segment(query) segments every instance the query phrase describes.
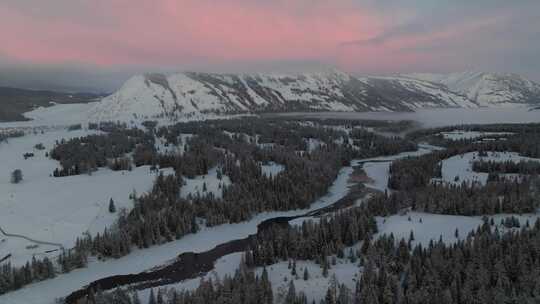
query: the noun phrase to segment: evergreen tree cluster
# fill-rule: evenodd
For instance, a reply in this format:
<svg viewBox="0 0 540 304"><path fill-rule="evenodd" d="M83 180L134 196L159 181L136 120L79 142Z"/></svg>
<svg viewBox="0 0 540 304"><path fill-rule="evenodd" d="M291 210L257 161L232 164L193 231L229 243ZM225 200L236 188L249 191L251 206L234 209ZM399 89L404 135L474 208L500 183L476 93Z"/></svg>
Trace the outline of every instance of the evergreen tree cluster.
<svg viewBox="0 0 540 304"><path fill-rule="evenodd" d="M353 245L363 240L369 240L372 234L378 231L376 222L365 207L356 207L321 218L319 222L306 221L300 226L284 226L276 225L258 234L255 243L251 246L251 250L246 252L246 262L248 266L257 266L270 265L282 260L316 260L323 269L330 267L328 258L334 254L341 258L346 256L352 260L356 259L356 252L344 252L345 248Z"/></svg>
<svg viewBox="0 0 540 304"><path fill-rule="evenodd" d="M219 280L202 280L197 288L192 291L179 291L173 288L161 288L156 292L152 289L148 298L141 300L137 293L118 289L110 293L104 293L98 290L92 293L85 299L79 301L80 304L137 304L145 303L150 304L221 304L225 303L252 304L274 304L273 299L272 286L265 271L259 276L243 267L240 267L233 276L226 276ZM287 304L304 303L306 302L287 302Z"/></svg>
<svg viewBox="0 0 540 304"><path fill-rule="evenodd" d="M540 246L540 220L532 226L517 232L501 233L487 222L464 240L452 245L448 245L441 241L431 243L424 249L420 244L410 251L405 241L396 242L392 235L373 242L368 249L368 259L356 291L360 303L530 303L534 303L540 300L540 287L538 279L540 275L540 258L537 251Z"/></svg>
<svg viewBox="0 0 540 304"><path fill-rule="evenodd" d="M54 267L53 262L47 258L40 260L33 258L31 262L27 262L23 267L14 267L9 263L5 263L0 266L0 295L1 295L10 291L16 290L28 284L35 282L44 280L55 277L56 273Z"/></svg>
<svg viewBox="0 0 540 304"><path fill-rule="evenodd" d="M481 187L464 183L456 186L440 185L433 184L413 191L395 191L390 194L379 194L372 197L370 206L377 206L380 215L388 215L395 214L404 208L411 208L412 210L438 214L474 216L479 215L505 213L525 213L534 212L540 205L540 201L533 190L533 183L527 179L520 181L507 181L493 182Z"/></svg>
<svg viewBox="0 0 540 304"><path fill-rule="evenodd" d="M112 169L121 170L129 170L131 165L124 155L133 151L138 148L135 152L136 158L138 150L143 146L147 149L154 149L154 138L146 133L138 129L123 129L104 134L73 138L69 140L63 140L59 141L49 154L51 158L60 162L61 168L54 169L53 176L58 177L90 173L100 167L108 166Z"/></svg>
<svg viewBox="0 0 540 304"><path fill-rule="evenodd" d="M359 158L369 157L373 155L392 155L408 151L417 151L417 145L410 141L404 140L398 137L389 137L381 136L363 129L353 129L350 135L353 141L355 148L359 150L359 154L354 156Z"/></svg>
<svg viewBox="0 0 540 304"><path fill-rule="evenodd" d="M540 123L531 123L529 124L504 124L482 125L477 125L455 126L420 130L407 134L406 138L415 141L426 141L435 145L445 147L449 149L458 148L458 149L469 146L474 146L474 151L496 151L500 152L511 151L519 153L521 155L536 158L540 158ZM499 135L488 135L478 138L466 138L457 140L445 139L440 132L449 132L455 130L484 132L507 133Z"/></svg>
<svg viewBox="0 0 540 304"><path fill-rule="evenodd" d="M534 161L522 161L518 162L510 161L500 162L492 161L478 160L472 163L472 167L473 171L494 174L510 174L533 175L540 175L540 162Z"/></svg>

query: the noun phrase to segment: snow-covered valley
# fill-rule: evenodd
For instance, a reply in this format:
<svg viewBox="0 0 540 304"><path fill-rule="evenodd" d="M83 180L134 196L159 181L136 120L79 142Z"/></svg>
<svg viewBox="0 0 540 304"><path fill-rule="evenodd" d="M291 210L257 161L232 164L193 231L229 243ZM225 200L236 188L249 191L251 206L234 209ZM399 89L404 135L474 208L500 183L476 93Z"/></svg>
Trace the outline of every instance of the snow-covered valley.
<svg viewBox="0 0 540 304"><path fill-rule="evenodd" d="M117 219L117 214L111 214L108 210L109 200L113 199L118 209L130 209L133 203L128 197L133 191L144 193L150 189L157 173L151 173L148 166L139 167L131 171L112 171L108 169L101 169L91 175L83 175L67 177L52 177L52 172L60 165L46 156L47 151L60 139L66 139L95 133L90 131L65 131L36 132L23 137L10 139L7 143L0 143L0 154L2 158L0 165L1 172L6 172L0 179L0 227L6 232L12 234L20 234L37 240L59 244L67 249L73 246L76 238L87 232L94 234L103 232L104 227L110 226ZM46 252L58 248L58 246L42 245L9 237L0 236L4 241L0 243L0 256L12 255L11 263L17 266L25 264L34 255L42 257L46 255L55 256L59 253L55 251L46 254ZM11 184L9 173L16 169L22 170L24 180L18 184ZM41 143L46 150L38 150L34 146ZM27 152L35 155L25 160L23 156Z"/></svg>
<svg viewBox="0 0 540 304"><path fill-rule="evenodd" d="M109 201L113 199L118 209L130 210L134 205L129 195L135 190L138 195L150 190L157 175L149 166L136 167L129 171L113 171L107 168L100 168L91 174L60 177L51 177L52 172L60 163L45 155L59 140L80 137L101 132L87 129L83 117L69 119L59 118L71 112L78 113L81 108L59 106L67 112L55 112L55 107L40 110L27 114L36 117L34 121L0 124L6 130L25 130L28 134L0 143L0 153L5 161L0 166L6 174L0 180L0 227L8 234L19 234L37 241L50 242L45 244L18 237L0 235L0 259L10 253L8 261L15 266L22 265L34 256L40 258L46 255L54 259L61 247L68 248L74 246L75 238L87 232L94 235L116 222L117 214L108 211ZM354 166L361 166L367 177L365 186L379 192L393 192L388 186L389 168L393 160L422 155L442 148L421 144L419 150L395 155L353 160L350 167L342 168L327 194L312 204L309 209L261 213L244 222L206 227L195 233L185 235L180 239L143 249L135 249L127 256L101 261L91 256L87 267L60 274L55 278L35 283L0 296L0 303L53 303L56 298L63 297L80 288L104 277L150 271L158 266L169 265L183 252L201 253L227 242L245 238L256 233L258 224L273 218L296 216L331 205L347 195ZM483 223L482 216L459 216L410 211L406 213L376 218L378 231L374 238L392 234L397 239L409 239L411 232L416 236L412 244L427 244L440 238L449 244L464 238ZM291 279L298 289L308 293L308 299L318 301L324 297L333 276L353 291L363 269L347 258L336 258L336 264L330 267L328 275L323 276L321 266L312 261L297 261L298 277L291 275L287 260L268 266L267 270L277 299L284 295ZM209 167L207 174L197 175L191 178L184 177L180 192L182 199L212 193L217 199L223 196L223 187L232 185L232 180L217 167ZM464 181L477 181L484 185L488 174L475 172L471 169L471 162L479 158L478 153L472 152L444 160L442 165L443 181L453 185ZM213 271L205 274L206 279L234 273L240 262L242 253L233 253L217 260ZM182 154L193 135L183 133L178 136L180 143L177 147L169 145L160 137L156 143L156 149L165 154ZM513 136L511 132L456 132L441 134L447 138L471 140L488 136ZM288 169L278 161L259 162L261 173L271 179ZM490 152L484 160L501 161L540 161L534 158L523 157L516 153ZM532 225L539 215L532 214L501 214L490 216L497 224L509 216L517 216L523 226L526 220ZM302 155L328 148L319 139L307 138L305 151L296 151ZM519 120L529 112L513 109L500 110L501 118L508 120ZM196 289L201 278L192 278L169 286L181 289ZM8 174L20 168L24 175L22 182L13 185ZM247 136L246 142L254 142L259 149L272 149L276 144L258 144L258 136ZM311 215L293 220L296 226L308 220L318 221L320 217ZM83 122L82 130L69 131L63 127ZM383 120L400 115L393 113L373 116ZM455 110L428 110L445 117L445 111L460 112ZM141 298L147 299L150 288L140 291ZM310 280L303 280L304 268L310 273ZM164 175L174 174L172 169L162 169ZM462 117L445 118L453 124ZM233 139L240 133L224 133ZM34 152L33 157L24 158L24 153ZM133 126L140 126L140 121L133 120ZM46 149L35 148L40 142ZM538 117L529 116L532 121L539 121ZM263 268L256 268L256 273L261 274ZM353 113L356 118L366 114ZM335 126L336 131L348 129ZM479 114L485 110L472 110ZM165 125L171 123L160 120Z"/></svg>

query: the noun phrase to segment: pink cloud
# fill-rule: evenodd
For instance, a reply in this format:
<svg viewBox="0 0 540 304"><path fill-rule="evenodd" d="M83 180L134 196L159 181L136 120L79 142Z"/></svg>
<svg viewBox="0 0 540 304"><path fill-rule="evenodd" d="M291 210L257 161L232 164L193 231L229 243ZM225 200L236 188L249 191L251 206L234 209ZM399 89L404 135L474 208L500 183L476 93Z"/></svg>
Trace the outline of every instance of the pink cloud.
<svg viewBox="0 0 540 304"><path fill-rule="evenodd" d="M72 15L65 11L63 16L49 17L0 5L0 32L3 41L0 51L20 60L42 63L80 62L102 65L125 64L145 64L150 65L181 64L195 60L207 60L215 62L242 61L293 60L297 59L339 62L340 51L337 46L342 42L357 39L366 39L381 31L383 25L380 19L348 0L331 3L324 1L279 1L275 2L234 0L230 1L192 0L177 1L169 0L151 1L97 0L91 5L86 4L84 11L74 10Z"/></svg>
<svg viewBox="0 0 540 304"><path fill-rule="evenodd" d="M52 64L79 63L106 66L190 67L236 66L245 63L291 62L316 62L336 66L347 71L366 73L379 73L439 69L450 66L461 66L464 55L473 58L466 65L474 66L481 58L490 68L492 64L484 54L496 50L505 50L536 41L525 36L521 39L527 43L507 43L508 39L489 39L484 32L507 33L506 27L515 23L516 12L501 9L458 19L451 16L446 18L444 8L432 16L432 11L418 13L418 7L402 5L380 5L379 1L364 1L378 4L374 6L360 5L358 0L102 0L83 1L63 0L46 1L4 0L0 2L0 55L18 62ZM475 49L475 56L471 55L471 48ZM417 25L408 28L407 24Z"/></svg>

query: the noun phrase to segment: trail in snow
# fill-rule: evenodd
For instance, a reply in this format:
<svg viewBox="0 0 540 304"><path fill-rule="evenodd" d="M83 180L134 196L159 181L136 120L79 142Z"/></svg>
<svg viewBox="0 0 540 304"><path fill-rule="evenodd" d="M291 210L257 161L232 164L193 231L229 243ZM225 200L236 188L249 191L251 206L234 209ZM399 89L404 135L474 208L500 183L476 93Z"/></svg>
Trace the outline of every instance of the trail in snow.
<svg viewBox="0 0 540 304"><path fill-rule="evenodd" d="M45 245L49 245L58 247L61 249L63 249L64 248L62 244L58 243L43 241L38 240L19 234L14 234L6 232L1 226L0 228L0 233L7 237L11 237L24 239L37 244Z"/></svg>

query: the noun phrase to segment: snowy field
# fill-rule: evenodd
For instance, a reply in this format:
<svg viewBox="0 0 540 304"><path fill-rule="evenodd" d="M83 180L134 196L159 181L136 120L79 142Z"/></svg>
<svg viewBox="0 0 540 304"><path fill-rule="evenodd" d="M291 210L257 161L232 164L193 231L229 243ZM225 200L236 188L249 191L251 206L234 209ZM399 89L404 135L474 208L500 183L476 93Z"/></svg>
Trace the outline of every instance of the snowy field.
<svg viewBox="0 0 540 304"><path fill-rule="evenodd" d="M8 143L0 143L0 154L2 158L0 165L0 203L0 226L6 233L22 235L40 241L56 243L68 248L74 245L75 238L87 231L94 234L101 231L115 221L117 214L111 214L108 210L109 199L113 199L118 211L122 208L131 208L132 203L128 196L135 189L139 194L150 189L155 178L155 173L150 173L149 167L140 167L130 171L115 172L108 169L101 169L91 175L82 175L56 178L51 176L53 170L59 166L58 162L44 156L54 145L55 141L60 139L88 135L90 131L70 131L63 130L28 135L18 138L11 138ZM0 244L0 257L12 253L11 264L20 265L31 259L33 255L42 256L45 251L59 248L57 246L41 245L18 238L6 238L0 233L0 240L5 239ZM24 180L18 184L11 184L10 173L16 169L22 169ZM41 142L47 149L38 151L33 146ZM23 153L33 152L35 156L24 160Z"/></svg>
<svg viewBox="0 0 540 304"><path fill-rule="evenodd" d="M413 245L420 244L427 246L431 240L437 241L441 238L447 244L455 243L456 241L465 239L469 233L483 224L482 216L464 216L444 215L410 211L406 214L400 215L394 215L387 217L376 217L379 232L375 236L375 240L378 236L393 234L396 240L404 239L408 242L412 230L414 236ZM513 216L519 220L522 227L529 221L529 225L533 225L539 217L540 219L540 213L532 214L500 214L487 216L488 220L493 218L495 224L502 233L506 228L501 225L501 220ZM455 235L456 229L458 230L458 236Z"/></svg>
<svg viewBox="0 0 540 304"><path fill-rule="evenodd" d="M81 104L59 104L49 107L40 107L30 112L24 113L24 116L33 120L14 122L6 122L0 123L0 128L11 127L21 127L44 126L65 126L82 123L85 124L88 122L87 113L90 108L94 106L96 102Z"/></svg>
<svg viewBox="0 0 540 304"><path fill-rule="evenodd" d="M221 198L223 193L223 186L227 186L231 184L230 178L227 175L223 174L221 179L218 178L217 173L217 167L209 169L208 174L204 175L197 176L192 179L184 177L185 184L181 187L180 196L186 199L190 194L192 197L203 196L211 192L216 198Z"/></svg>
<svg viewBox="0 0 540 304"><path fill-rule="evenodd" d="M179 240L142 250L135 250L127 256L118 259L101 262L91 260L87 268L75 270L69 273L60 275L56 278L33 284L19 290L0 296L0 303L52 304L56 298L64 296L95 280L111 275L137 273L168 262L174 259L179 253L192 251L201 252L209 250L222 243L247 237L248 235L256 233L258 224L265 220L275 217L284 216L295 216L330 205L345 196L350 185L348 181L350 175L353 171L351 167L346 167L341 169L337 178L330 188L328 194L313 203L309 209L297 210L282 212L267 212L259 214L249 221L236 224L226 224L209 228L204 228L196 234L188 235Z"/></svg>
<svg viewBox="0 0 540 304"><path fill-rule="evenodd" d="M391 162L374 162L370 163L365 163L363 168L367 175L370 179L371 182L365 183L366 187L381 191L383 192L388 190L388 186L389 170Z"/></svg>
<svg viewBox="0 0 540 304"><path fill-rule="evenodd" d="M440 134L446 139L455 140L472 139L490 136L509 136L513 134L512 132L488 132L470 131L456 130L452 130L454 131L446 132L442 132L438 134Z"/></svg>
<svg viewBox="0 0 540 304"><path fill-rule="evenodd" d="M273 162L268 162L267 164L263 164L261 165L262 171L263 174L269 177L273 177L285 170L285 166L272 161Z"/></svg>
<svg viewBox="0 0 540 304"><path fill-rule="evenodd" d="M516 162L525 161L535 161L540 162L540 159L525 157L521 156L517 153L513 152L487 152L489 156L483 157L479 156L478 152L472 152L454 156L442 161L442 181L449 184L459 185L463 182L472 183L478 183L485 186L488 177L488 173L476 172L472 171L472 165L474 161L484 160L485 161L503 162L510 161Z"/></svg>

